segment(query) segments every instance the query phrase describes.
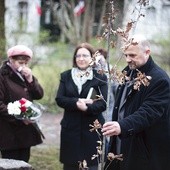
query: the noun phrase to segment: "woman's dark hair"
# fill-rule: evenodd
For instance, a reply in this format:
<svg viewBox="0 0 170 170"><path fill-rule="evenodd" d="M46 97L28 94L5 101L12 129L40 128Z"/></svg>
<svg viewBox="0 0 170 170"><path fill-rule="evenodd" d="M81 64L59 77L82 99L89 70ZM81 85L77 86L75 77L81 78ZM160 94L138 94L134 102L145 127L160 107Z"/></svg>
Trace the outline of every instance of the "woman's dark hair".
<svg viewBox="0 0 170 170"><path fill-rule="evenodd" d="M101 48L100 48L96 50L97 53L97 51L102 55L103 55L106 60L107 58L107 51L105 49Z"/></svg>
<svg viewBox="0 0 170 170"><path fill-rule="evenodd" d="M77 51L81 48L85 48L90 52L91 58L93 56L94 52L94 47L93 49L92 45L89 45L91 44L84 42L86 43L82 43L76 47L76 48L73 55L73 67L77 67L76 61L76 57Z"/></svg>

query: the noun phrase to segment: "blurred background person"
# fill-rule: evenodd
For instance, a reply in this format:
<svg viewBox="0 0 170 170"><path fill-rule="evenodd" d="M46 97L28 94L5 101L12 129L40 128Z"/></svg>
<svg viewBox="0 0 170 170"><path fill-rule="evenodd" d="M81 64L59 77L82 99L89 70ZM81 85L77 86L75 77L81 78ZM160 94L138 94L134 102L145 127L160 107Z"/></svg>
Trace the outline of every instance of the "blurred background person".
<svg viewBox="0 0 170 170"><path fill-rule="evenodd" d="M97 159L91 160L92 156L97 153L96 147L98 146L97 141L99 141L99 135L94 131L90 133L90 125L97 119L102 125L104 122L104 118L102 114L103 111L106 110L107 88L107 79L106 75L98 74L96 70L92 69L89 65L92 59L92 55L94 54L94 49L90 44L86 43L82 43L76 47L73 56L73 68L62 73L61 74L60 84L58 90L57 95L55 99L58 105L64 109L64 115L61 124L60 160L64 165L64 170L79 170L79 161L81 162L86 159L89 170L98 170L98 163ZM101 98L91 98L96 96L92 93L94 93L103 97Z"/></svg>
<svg viewBox="0 0 170 170"><path fill-rule="evenodd" d="M16 101L24 98L30 101L37 100L42 98L44 93L43 89L36 78L32 74L32 72L28 65L33 57L33 51L26 46L22 45L17 45L7 50L8 60L4 61L0 69L0 130L0 149L2 157L3 158L21 160L28 162L30 157L30 151L31 147L36 145L42 143L41 135L40 134L34 123L28 121L16 119L13 115L9 115L7 108L8 103Z"/></svg>

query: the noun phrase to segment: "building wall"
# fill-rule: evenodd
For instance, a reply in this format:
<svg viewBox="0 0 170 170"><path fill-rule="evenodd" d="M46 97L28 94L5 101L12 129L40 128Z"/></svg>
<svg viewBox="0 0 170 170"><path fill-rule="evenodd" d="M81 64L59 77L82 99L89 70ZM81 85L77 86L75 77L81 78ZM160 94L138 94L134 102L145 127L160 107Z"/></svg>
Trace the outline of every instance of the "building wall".
<svg viewBox="0 0 170 170"><path fill-rule="evenodd" d="M157 40L155 39L165 38L169 38L168 35L170 35L170 0L149 0L149 5L147 5L145 9L144 6L141 10L138 5L136 5L137 0L132 0L132 2L128 7L126 6L127 9L125 9L126 13L126 17L124 21L124 25L129 19L136 20L137 20L138 12L140 9L141 11L141 13L145 15L144 17L140 17L134 30L133 32L132 30L132 34L137 33L144 34L147 38ZM135 15L131 12L134 10L135 11ZM133 14L133 18L132 16Z"/></svg>
<svg viewBox="0 0 170 170"><path fill-rule="evenodd" d="M33 37L38 35L40 28L40 0L5 0L5 8L6 6L5 19L6 37L8 46L11 46L19 43L26 44L30 46L35 42ZM23 8L20 7L22 6Z"/></svg>

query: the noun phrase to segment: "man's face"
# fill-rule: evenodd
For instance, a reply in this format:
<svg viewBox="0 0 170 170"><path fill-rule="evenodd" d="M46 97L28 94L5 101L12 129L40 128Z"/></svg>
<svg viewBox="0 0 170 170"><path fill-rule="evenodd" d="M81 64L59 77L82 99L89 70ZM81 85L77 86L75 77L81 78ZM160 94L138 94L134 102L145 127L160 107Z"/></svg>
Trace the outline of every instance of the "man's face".
<svg viewBox="0 0 170 170"><path fill-rule="evenodd" d="M124 52L125 58L128 65L130 69L137 69L144 65L147 61L149 57L150 51L151 50L146 50L141 47L138 45L130 45Z"/></svg>

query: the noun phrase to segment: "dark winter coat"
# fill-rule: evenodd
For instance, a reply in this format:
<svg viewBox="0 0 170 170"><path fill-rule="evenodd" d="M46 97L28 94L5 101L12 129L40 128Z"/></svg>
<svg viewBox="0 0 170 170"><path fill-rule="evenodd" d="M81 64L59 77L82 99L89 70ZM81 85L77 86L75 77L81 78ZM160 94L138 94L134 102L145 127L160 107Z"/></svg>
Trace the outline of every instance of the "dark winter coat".
<svg viewBox="0 0 170 170"><path fill-rule="evenodd" d="M170 169L170 106L170 80L167 74L153 62L152 58L150 57L147 63L142 67L139 70L147 75L152 77L151 81L149 86L145 87L142 84L139 91L133 89L132 85L128 90L128 95L124 104L125 110L124 119L120 120L119 122L121 129L121 137L120 135L122 141L121 152L123 155L124 160L120 164L120 168L115 168L113 164L110 166L109 170L168 170ZM118 110L121 96L123 88L123 85L118 88L115 106L113 114L113 120L117 120ZM115 137L113 137L111 142L111 146L110 151L116 153L115 148L116 144L115 141ZM129 68L127 67L125 69L129 73ZM118 166L117 162L115 165Z"/></svg>
<svg viewBox="0 0 170 170"><path fill-rule="evenodd" d="M13 102L22 98L25 98L31 101L38 99L41 99L43 96L43 90L42 88L35 77L33 77L33 82L29 84L26 80L24 81L19 78L19 77L5 62L1 68L0 69L0 150L25 148L36 145L42 143L42 140L40 135L36 129L32 124L26 125L24 124L22 120L18 120L13 116L8 114L7 109L7 105L9 102Z"/></svg>
<svg viewBox="0 0 170 170"><path fill-rule="evenodd" d="M71 69L61 74L61 78L59 87L56 99L57 104L64 109L64 114L63 118L61 122L61 136L60 157L60 161L65 164L78 164L78 161L86 160L88 166L95 164L97 164L96 159L92 161L91 159L92 155L96 154L96 146L98 146L97 142L99 139L95 131L91 132L89 130L91 129L89 125L93 123L96 119L102 124L104 123L104 119L102 113L106 108L106 104L104 100L99 100L88 106L88 110L84 112L79 110L76 105L78 98L86 98L90 88L93 87L99 95L101 90L101 92L105 100L107 95L107 79L105 75L100 75L95 71L93 72L95 77L91 80L87 80L87 82L83 85L82 90L80 95L78 92L78 90L71 76Z"/></svg>

